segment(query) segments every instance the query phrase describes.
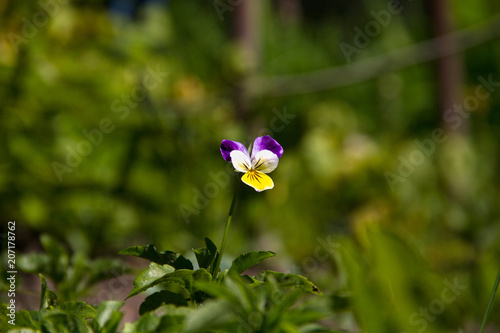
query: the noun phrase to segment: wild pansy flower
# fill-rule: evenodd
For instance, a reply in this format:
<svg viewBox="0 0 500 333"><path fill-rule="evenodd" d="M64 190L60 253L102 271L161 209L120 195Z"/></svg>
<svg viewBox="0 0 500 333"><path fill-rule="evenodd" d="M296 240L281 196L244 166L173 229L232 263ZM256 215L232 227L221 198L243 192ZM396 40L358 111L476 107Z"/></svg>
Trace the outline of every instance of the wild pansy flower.
<svg viewBox="0 0 500 333"><path fill-rule="evenodd" d="M220 150L222 155L225 160L232 163L236 171L245 173L241 179L244 183L252 187L259 192L263 191L267 189L272 189L274 186L273 180L266 174L271 172L277 167L279 160L283 153L283 149L279 143L268 135L261 137L257 137L254 141L251 156L248 152L244 145L238 142L227 140L222 141Z"/></svg>

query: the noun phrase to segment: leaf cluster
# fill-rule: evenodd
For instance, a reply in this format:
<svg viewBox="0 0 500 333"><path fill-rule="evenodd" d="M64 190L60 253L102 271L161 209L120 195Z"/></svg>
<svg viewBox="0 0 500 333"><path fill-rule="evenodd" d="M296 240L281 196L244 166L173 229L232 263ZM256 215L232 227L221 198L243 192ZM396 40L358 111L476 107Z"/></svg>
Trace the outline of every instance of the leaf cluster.
<svg viewBox="0 0 500 333"><path fill-rule="evenodd" d="M62 244L53 237L47 234L42 234L39 238L45 253L33 253L20 255L17 261L17 265L19 269L25 272L35 274L40 273L49 278L57 287L57 291L60 298L64 300L71 300L76 299L87 293L92 286L101 281L121 275L131 271L119 260L107 258L99 258L92 260L81 252L70 254Z"/></svg>
<svg viewBox="0 0 500 333"><path fill-rule="evenodd" d="M334 332L319 324L319 321L331 315L333 307L332 298L323 295L313 283L303 276L264 270L255 276L245 275L245 271L267 258L273 257L275 253L268 251L255 251L238 256L227 271L215 271L214 266L219 252L213 242L206 237L206 247L194 249L196 263L173 251L160 252L152 245L128 247L118 253L125 255L130 255L150 261L149 267L137 275L127 299L142 293L149 293L139 308L140 319L132 323L125 323L122 333L157 332L267 332ZM63 301L48 286L45 276L39 273L42 286L39 311L20 310L16 315L16 329L8 332L75 332L113 333L118 332L123 315L121 309L125 302L118 301L106 301L94 306L80 301ZM8 308L5 303L1 307L0 331L5 332L12 327L8 322ZM47 248L62 256L65 252L57 248ZM62 282L64 276L49 272ZM45 260L52 258L48 252Z"/></svg>

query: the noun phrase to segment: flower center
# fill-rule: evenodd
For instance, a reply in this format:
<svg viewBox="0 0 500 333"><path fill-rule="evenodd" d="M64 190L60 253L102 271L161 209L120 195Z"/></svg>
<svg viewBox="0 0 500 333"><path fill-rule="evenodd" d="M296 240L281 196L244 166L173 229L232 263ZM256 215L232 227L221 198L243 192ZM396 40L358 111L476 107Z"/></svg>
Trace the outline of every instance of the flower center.
<svg viewBox="0 0 500 333"><path fill-rule="evenodd" d="M251 180L255 180L260 183L261 177L262 179L262 174L253 168L247 171L248 176Z"/></svg>
<svg viewBox="0 0 500 333"><path fill-rule="evenodd" d="M263 160L259 158L257 161L252 161L252 168L250 169L254 170L258 170L260 166L261 167L264 163L264 161L261 161Z"/></svg>

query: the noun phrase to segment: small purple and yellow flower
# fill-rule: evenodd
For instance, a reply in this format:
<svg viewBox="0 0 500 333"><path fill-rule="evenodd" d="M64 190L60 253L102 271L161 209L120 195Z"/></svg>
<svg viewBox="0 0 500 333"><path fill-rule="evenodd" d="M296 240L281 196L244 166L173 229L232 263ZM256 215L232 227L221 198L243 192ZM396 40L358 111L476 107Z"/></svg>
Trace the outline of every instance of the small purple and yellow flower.
<svg viewBox="0 0 500 333"><path fill-rule="evenodd" d="M283 153L283 149L279 143L268 135L261 137L257 137L254 141L251 156L248 152L244 145L238 142L227 140L222 141L220 150L222 155L225 160L232 163L236 171L243 172L242 181L246 184L252 187L259 192L275 187L273 181L267 174L273 171L277 167L279 160Z"/></svg>

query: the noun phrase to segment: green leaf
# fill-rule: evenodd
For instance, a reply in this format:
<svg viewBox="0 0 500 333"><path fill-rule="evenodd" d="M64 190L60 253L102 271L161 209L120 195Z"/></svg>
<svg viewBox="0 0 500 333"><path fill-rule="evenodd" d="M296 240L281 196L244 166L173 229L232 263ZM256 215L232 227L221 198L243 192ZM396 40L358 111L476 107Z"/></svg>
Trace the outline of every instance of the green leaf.
<svg viewBox="0 0 500 333"><path fill-rule="evenodd" d="M273 292L268 295L272 295L272 300L275 302L267 314L267 319L268 325L276 324L281 321L283 321L282 318L299 299L300 297L304 295L304 291L299 289L295 289L290 292L285 293L283 292L280 293L280 290L272 288ZM265 286L269 288L269 284Z"/></svg>
<svg viewBox="0 0 500 333"><path fill-rule="evenodd" d="M85 333L91 333L90 329L86 322L78 316L73 314L67 313L57 310L52 310L44 312L43 317L42 328L41 332L52 332Z"/></svg>
<svg viewBox="0 0 500 333"><path fill-rule="evenodd" d="M9 328L12 329L12 325L7 322L14 319L15 319L15 326L21 328L27 332L31 332L26 329L32 329L35 331L40 329L40 327L32 318L29 311L24 310L20 310L16 313L10 313L10 310L7 308L8 304L2 303L0 306L0 332L10 332Z"/></svg>
<svg viewBox="0 0 500 333"><path fill-rule="evenodd" d="M195 284L199 289L211 296L217 299L223 299L235 305L241 303L237 296L232 293L224 286L220 284L203 282L199 282Z"/></svg>
<svg viewBox="0 0 500 333"><path fill-rule="evenodd" d="M186 307L176 307L170 304L163 306L154 312L161 316L161 321L157 329L158 332L167 333L173 333L184 332L183 328L184 324L185 318L189 316L194 310Z"/></svg>
<svg viewBox="0 0 500 333"><path fill-rule="evenodd" d="M141 273L134 281L134 287L127 299L154 286L163 283L174 283L185 289L190 295L197 290L194 287L194 281L211 281L211 275L204 269L200 269L196 271L184 269L173 271L173 267L167 265L159 266L153 263L152 263L149 269ZM161 270L164 266L171 267L167 270ZM153 266L153 272L148 272L151 270L151 266Z"/></svg>
<svg viewBox="0 0 500 333"><path fill-rule="evenodd" d="M255 278L256 280L264 282L270 277L274 278L277 282L282 288L297 288L307 292L317 294L321 294L321 291L310 281L305 277L300 275L294 274L287 274L268 270L264 270L259 273Z"/></svg>
<svg viewBox="0 0 500 333"><path fill-rule="evenodd" d="M119 254L139 257L153 262L162 265L169 265L177 269L193 269L192 262L181 255L179 255L175 252L171 251L158 252L155 247L151 244L144 246L136 246L127 248L118 252Z"/></svg>
<svg viewBox="0 0 500 333"><path fill-rule="evenodd" d="M96 318L97 312L92 306L88 305L84 302L80 301L68 301L70 302L65 302L60 304L58 308L64 312L68 312L67 313L76 315L82 319Z"/></svg>
<svg viewBox="0 0 500 333"><path fill-rule="evenodd" d="M94 323L94 333L115 333L119 326L123 313L119 311L124 304L124 302L116 301L105 301L96 306L97 313L96 320Z"/></svg>
<svg viewBox="0 0 500 333"><path fill-rule="evenodd" d="M212 329L224 327L225 324L235 321L234 307L229 303L225 301L211 301L213 302L208 302L191 313L186 319L184 332L189 333L208 332Z"/></svg>
<svg viewBox="0 0 500 333"><path fill-rule="evenodd" d="M235 273L230 274L224 280L225 287L233 296L237 298L238 301L239 302L233 305L243 307L247 311L257 311L256 304L258 303L257 298L257 294L248 284L244 283L240 276Z"/></svg>
<svg viewBox="0 0 500 333"><path fill-rule="evenodd" d="M205 239L206 247L193 250L195 254L199 267L202 268L208 269L212 263L213 263L217 253L217 249L215 245L210 239L206 238Z"/></svg>
<svg viewBox="0 0 500 333"><path fill-rule="evenodd" d="M161 282L161 278L175 271L174 267L167 265L159 265L155 263L151 263L149 267L138 275L135 279L133 283L133 289L127 297L127 299L140 293L156 285Z"/></svg>
<svg viewBox="0 0 500 333"><path fill-rule="evenodd" d="M340 331L335 330L331 330L323 326L318 324L313 323L311 324L304 325L300 327L300 332L305 333L343 333Z"/></svg>
<svg viewBox="0 0 500 333"><path fill-rule="evenodd" d="M47 234L42 234L40 237L40 241L47 254L50 259L50 263L48 267L42 270L41 272L46 272L49 277L56 283L59 283L65 280L68 267L69 266L70 258L69 254L63 246L51 236Z"/></svg>
<svg viewBox="0 0 500 333"><path fill-rule="evenodd" d="M211 275L204 269L200 269L196 271L188 270L178 270L172 273L161 278L157 283L174 283L184 288L190 295L197 290L194 286L194 281L204 281L208 282L211 281Z"/></svg>
<svg viewBox="0 0 500 333"><path fill-rule="evenodd" d="M264 282L260 281L253 277L248 275L242 275L240 276L242 280L243 281L247 283L252 287L258 286L264 284Z"/></svg>
<svg viewBox="0 0 500 333"><path fill-rule="evenodd" d="M151 244L144 246L135 246L127 248L118 252L119 254L123 255L127 255L139 257L156 263L160 265L172 265L177 257L177 253L172 251L157 252L155 246Z"/></svg>
<svg viewBox="0 0 500 333"><path fill-rule="evenodd" d="M168 316L182 318L189 316L194 310L195 309L184 307L175 307L174 305L168 304L169 305L162 306L156 313L161 316Z"/></svg>
<svg viewBox="0 0 500 333"><path fill-rule="evenodd" d="M193 270L193 266L192 262L181 255L179 255L172 265L176 270L180 269L184 269Z"/></svg>
<svg viewBox="0 0 500 333"><path fill-rule="evenodd" d="M146 297L145 301L141 304L139 310L139 314L142 315L150 311L154 310L163 305L169 304L173 304L177 306L187 306L187 303L185 299L182 295L167 290L163 290Z"/></svg>
<svg viewBox="0 0 500 333"><path fill-rule="evenodd" d="M43 253L29 253L31 254L20 255L17 263L19 268L24 271L30 273L34 274L39 272L46 271L46 269L50 264L50 259L47 254Z"/></svg>
<svg viewBox="0 0 500 333"><path fill-rule="evenodd" d="M241 255L234 260L230 269L229 270L230 273L236 272L238 275L242 273L251 267L257 264L261 261L267 258L275 256L275 253L270 251L255 251L242 255Z"/></svg>
<svg viewBox="0 0 500 333"><path fill-rule="evenodd" d="M300 303L300 305L292 309L288 309L285 311L283 311L285 319L290 322L296 325L304 325L310 323L312 323L325 318L332 314L331 309L331 299L326 296L317 296Z"/></svg>
<svg viewBox="0 0 500 333"><path fill-rule="evenodd" d="M344 293L335 293L337 294L332 294L330 295L331 301L331 305L332 311L336 312L345 311L349 309L351 305L351 297L348 295Z"/></svg>
<svg viewBox="0 0 500 333"><path fill-rule="evenodd" d="M41 291L40 310L41 310L56 306L58 303L57 295L51 290L48 288L46 279L42 274L38 274L41 281Z"/></svg>
<svg viewBox="0 0 500 333"><path fill-rule="evenodd" d="M40 241L45 251L49 256L50 258L58 260L60 258L64 257L68 258L68 254L64 247L51 236L47 234L42 234L40 237Z"/></svg>
<svg viewBox="0 0 500 333"><path fill-rule="evenodd" d="M126 323L124 327L123 333L148 333L155 332L158 327L160 323L161 319L152 313L147 313L140 317L136 322L132 323Z"/></svg>

